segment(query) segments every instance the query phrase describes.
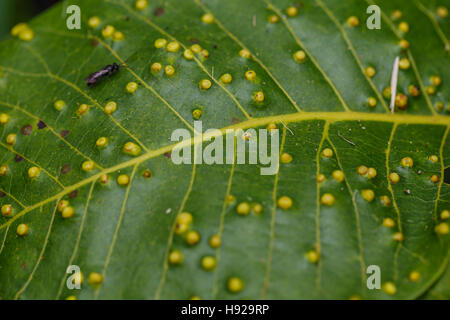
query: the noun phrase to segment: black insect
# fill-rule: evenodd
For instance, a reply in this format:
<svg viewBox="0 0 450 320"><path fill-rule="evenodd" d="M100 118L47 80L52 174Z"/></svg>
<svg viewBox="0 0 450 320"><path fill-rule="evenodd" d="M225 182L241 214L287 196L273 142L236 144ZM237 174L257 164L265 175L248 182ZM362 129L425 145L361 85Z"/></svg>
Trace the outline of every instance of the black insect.
<svg viewBox="0 0 450 320"><path fill-rule="evenodd" d="M86 78L86 83L88 86L92 86L96 84L103 79L108 77L114 74L119 71L121 65L119 65L115 63L111 64L113 65L108 65L103 68L102 69L91 74Z"/></svg>

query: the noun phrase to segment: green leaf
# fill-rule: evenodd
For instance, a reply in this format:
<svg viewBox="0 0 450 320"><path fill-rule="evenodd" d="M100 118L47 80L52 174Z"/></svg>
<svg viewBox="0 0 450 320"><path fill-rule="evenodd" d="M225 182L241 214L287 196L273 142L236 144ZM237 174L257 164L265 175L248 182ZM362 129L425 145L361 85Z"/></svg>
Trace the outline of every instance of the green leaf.
<svg viewBox="0 0 450 320"><path fill-rule="evenodd" d="M9 115L9 121L1 126L0 176L1 206L12 205L12 215L0 217L0 297L4 299L64 299L72 295L80 299L215 299L330 299L410 299L420 297L432 287L449 293L448 275L439 280L447 266L450 239L440 212L450 209L450 188L443 178L450 159L448 103L450 98L449 19L435 13L446 1L376 1L382 11L381 30L368 30L366 9L374 1L306 0L186 0L152 1L142 10L136 10L134 0L79 1L82 17L82 30L67 30L64 3L54 7L27 24L35 34L31 42L12 36L0 45L0 112ZM194 129L194 109L200 109L204 129L263 129L274 122L280 130L281 153L288 153L293 161L281 164L277 175L260 175L261 165L240 164L232 165L174 165L169 156L176 142L170 141L171 133L177 128ZM396 56L409 60L409 68L399 70L397 90L408 97L406 110L395 109L393 115L382 92L389 85ZM85 77L111 63L122 65L118 73L92 87L87 87ZM200 242L190 246L175 217L184 211L193 214L188 229L199 232ZM78 265L85 278L80 290L69 290L66 285L68 265ZM383 290L367 289L368 266L380 266ZM180 43L181 49L173 53L153 45L160 38ZM196 43L208 51L190 60L183 57L183 50ZM262 205L262 213L237 214L238 204ZM56 205L65 199L75 211L73 217L64 219ZM102 36L102 30L109 24L125 36L121 41ZM244 282L241 292L231 292L227 281L235 276ZM215 257L216 269L207 272L202 266L202 257ZM181 265L169 264L169 255L176 249L184 256ZM87 283L95 271L104 277L100 286ZM293 206L284 209L276 204L281 197L290 197ZM125 143L133 142L142 152L123 153ZM376 176L359 175L360 166L376 169ZM214 235L221 236L221 246L213 249L208 240ZM115 112L106 115L104 106L111 101L118 103ZM19 224L28 224L29 232L22 237L17 234ZM87 22L92 16L100 17L100 24L92 29ZM292 56L301 49L307 55L301 64ZM199 81L209 78L212 88L201 91ZM222 74L231 73L233 81L226 85L219 80ZM137 91L129 94L125 88L131 81L139 84ZM409 24L409 32L404 34L397 27L402 20ZM117 182L120 175L127 175L131 181L124 187ZM256 104L252 96L261 90L265 101ZM106 146L100 148L95 145L99 137L109 138ZM153 73L149 69L154 62L161 63L163 70ZM249 70L256 71L256 79L249 81L243 75ZM346 21L351 16L358 17L359 25L351 27ZM201 21L206 12L215 17L213 24ZM414 84L421 93L415 98L407 89ZM168 76L163 72L166 65L175 67L174 75ZM364 70L371 65L377 73L370 79ZM39 169L38 177L28 177L31 166ZM401 37L409 41L410 49L399 47ZM81 116L77 112L83 103L91 108ZM17 134L14 145L7 144L8 134ZM292 5L299 13L291 17L285 12ZM89 160L94 169L86 172L81 165ZM247 49L252 56L247 59L239 55L240 50ZM389 180L391 172L400 175L397 184ZM53 106L57 100L65 101L60 112ZM369 96L377 100L376 107L367 106ZM432 76L439 77L442 83L433 87ZM413 160L413 166L404 166L406 156ZM332 157L321 155L326 148L331 149ZM395 20L394 10L401 10L402 17ZM324 182L316 182L319 174L326 176ZM414 282L410 272L419 272Z"/></svg>

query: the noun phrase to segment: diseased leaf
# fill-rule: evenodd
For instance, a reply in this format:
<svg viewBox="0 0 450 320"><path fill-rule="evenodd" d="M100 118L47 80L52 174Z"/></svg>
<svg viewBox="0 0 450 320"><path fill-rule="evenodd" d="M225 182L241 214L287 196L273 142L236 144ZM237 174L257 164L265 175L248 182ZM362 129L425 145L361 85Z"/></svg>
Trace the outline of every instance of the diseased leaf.
<svg viewBox="0 0 450 320"><path fill-rule="evenodd" d="M30 22L25 30L0 44L0 104L1 122L0 181L2 214L0 224L0 299L63 299L74 296L80 299L261 299L350 299L402 299L448 297L449 286L447 267L449 238L445 210L450 210L450 187L444 180L444 170L450 162L448 102L450 97L449 18L445 16L446 1L276 0L184 0L150 1L138 10L134 0L78 0L82 15L82 30L67 30L64 4L57 5ZM260 175L261 164L174 165L170 155L175 143L169 140L174 129L184 128L193 133L195 119L201 120L204 129L262 129L275 124L280 131L281 161L277 175ZM387 93L396 56L401 58L397 89L401 100L407 98L407 106L397 105L392 115ZM88 88L85 77L113 63L121 66L117 73ZM66 285L68 265L80 266L84 281L80 290L69 290ZM366 25L368 5L378 4L382 11L381 30L369 30ZM367 288L370 266L380 267L382 290ZM181 233L176 218L182 212L192 213L193 221L185 226L200 235ZM73 210L59 211L58 206L64 199ZM154 47L157 39L165 39L170 47ZM197 43L204 51L198 52L183 52ZM210 237L220 235L221 245L211 245ZM255 102L255 92L264 92L264 101Z"/></svg>

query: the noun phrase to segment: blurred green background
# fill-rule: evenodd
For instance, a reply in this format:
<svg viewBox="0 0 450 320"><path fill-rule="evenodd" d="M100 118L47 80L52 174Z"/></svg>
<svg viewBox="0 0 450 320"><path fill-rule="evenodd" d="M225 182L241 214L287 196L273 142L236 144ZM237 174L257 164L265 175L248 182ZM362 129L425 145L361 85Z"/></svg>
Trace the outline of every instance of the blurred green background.
<svg viewBox="0 0 450 320"><path fill-rule="evenodd" d="M54 4L61 0L0 0L0 41L7 37L11 29L16 23L21 22L26 22L33 18L33 17Z"/></svg>

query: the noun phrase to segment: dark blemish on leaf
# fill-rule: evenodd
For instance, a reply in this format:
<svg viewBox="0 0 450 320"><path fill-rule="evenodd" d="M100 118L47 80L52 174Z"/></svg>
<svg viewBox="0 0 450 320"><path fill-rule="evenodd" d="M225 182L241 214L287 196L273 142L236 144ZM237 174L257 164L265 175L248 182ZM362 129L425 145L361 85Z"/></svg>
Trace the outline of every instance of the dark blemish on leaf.
<svg viewBox="0 0 450 320"><path fill-rule="evenodd" d="M196 44L200 41L196 38L190 38L189 41L194 44Z"/></svg>
<svg viewBox="0 0 450 320"><path fill-rule="evenodd" d="M213 46L214 49L217 49L218 47L217 43L216 45L215 43Z"/></svg>
<svg viewBox="0 0 450 320"><path fill-rule="evenodd" d="M28 136L32 133L33 127L29 124L26 125L21 128L21 133L24 135Z"/></svg>
<svg viewBox="0 0 450 320"><path fill-rule="evenodd" d="M232 124L236 124L241 122L241 120L233 117L231 121Z"/></svg>
<svg viewBox="0 0 450 320"><path fill-rule="evenodd" d="M404 189L404 193L407 195L411 195L411 190L410 189L406 189L405 191Z"/></svg>
<svg viewBox="0 0 450 320"><path fill-rule="evenodd" d="M25 269L27 268L27 264L24 262L22 262L21 265L22 268Z"/></svg>
<svg viewBox="0 0 450 320"><path fill-rule="evenodd" d="M163 15L165 11L164 8L160 7L159 7L154 10L154 14L155 16L159 16Z"/></svg>
<svg viewBox="0 0 450 320"><path fill-rule="evenodd" d="M450 167L448 167L444 169L444 183L449 184L450 184Z"/></svg>
<svg viewBox="0 0 450 320"><path fill-rule="evenodd" d="M15 160L16 163L20 162L24 160L24 158L18 155L16 155L14 160Z"/></svg>
<svg viewBox="0 0 450 320"><path fill-rule="evenodd" d="M126 16L125 19L125 21L129 21L130 20L129 16Z"/></svg>
<svg viewBox="0 0 450 320"><path fill-rule="evenodd" d="M4 192L0 191L0 198L7 196L6 195Z"/></svg>
<svg viewBox="0 0 450 320"><path fill-rule="evenodd" d="M75 190L73 191L68 195L70 199L76 198L78 195L78 190Z"/></svg>
<svg viewBox="0 0 450 320"><path fill-rule="evenodd" d="M37 125L38 130L39 129L43 129L47 127L47 125L41 120L40 119Z"/></svg>
<svg viewBox="0 0 450 320"><path fill-rule="evenodd" d="M95 47L99 45L99 42L97 40L93 39L90 44L91 44L91 46Z"/></svg>
<svg viewBox="0 0 450 320"><path fill-rule="evenodd" d="M65 138L70 132L69 130L62 130L60 133L61 136Z"/></svg>
<svg viewBox="0 0 450 320"><path fill-rule="evenodd" d="M171 159L171 153L170 152L166 152L165 154L164 152L164 156L168 158L169 159Z"/></svg>
<svg viewBox="0 0 450 320"><path fill-rule="evenodd" d="M70 172L71 170L71 166L70 164L66 164L62 166L61 170L61 174L66 174Z"/></svg>
<svg viewBox="0 0 450 320"><path fill-rule="evenodd" d="M151 178L152 176L152 175L151 171L147 169L147 170L144 171L142 175L143 175L143 177L147 178Z"/></svg>
<svg viewBox="0 0 450 320"><path fill-rule="evenodd" d="M169 26L167 26L163 29L168 30L169 30Z"/></svg>

